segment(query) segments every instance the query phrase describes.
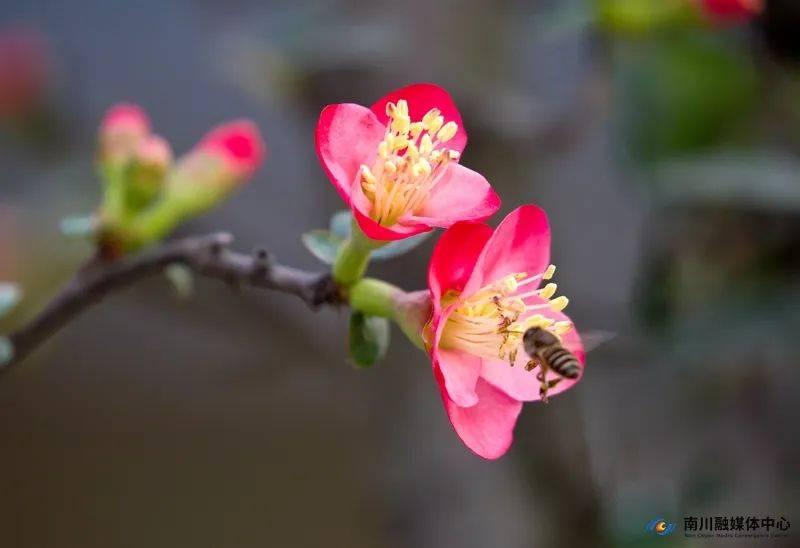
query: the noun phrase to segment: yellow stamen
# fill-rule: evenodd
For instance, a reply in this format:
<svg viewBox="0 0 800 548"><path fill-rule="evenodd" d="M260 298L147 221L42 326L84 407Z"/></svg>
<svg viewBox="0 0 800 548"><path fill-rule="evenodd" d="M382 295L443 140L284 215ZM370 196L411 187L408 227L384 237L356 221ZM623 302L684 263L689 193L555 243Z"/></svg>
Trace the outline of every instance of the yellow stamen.
<svg viewBox="0 0 800 548"><path fill-rule="evenodd" d="M555 293L557 289L557 285L554 283L549 283L541 290L537 293L543 298L548 299L552 298Z"/></svg>
<svg viewBox="0 0 800 548"><path fill-rule="evenodd" d="M401 99L396 102L387 102L385 110L388 120L385 136L378 146L376 159L373 165L361 167L360 182L365 196L373 203L369 215L384 227L394 225L403 217L417 214L440 179L446 164L459 159L460 155L457 151L446 148L442 144L453 138L459 129L454 122L445 122L440 110L435 108L428 111L421 120L412 121L409 115L409 108L407 100Z"/></svg>
<svg viewBox="0 0 800 548"><path fill-rule="evenodd" d="M440 142L446 142L453 138L457 132L458 127L456 123L451 121L446 124L437 132L436 136Z"/></svg>
<svg viewBox="0 0 800 548"><path fill-rule="evenodd" d="M439 109L433 108L426 113L421 122L424 127L430 128L435 120L440 117L441 113Z"/></svg>
<svg viewBox="0 0 800 548"><path fill-rule="evenodd" d="M550 283L540 289L524 292L519 290L526 285L551 276L555 268L551 265L542 273L532 276L522 273L512 274L480 289L455 308L447 319L441 341L443 347L460 349L486 359L506 359L513 363L522 344L523 336L528 329L535 327L546 329L560 337L574 328L570 321L557 321L549 316L553 313L545 311L562 311L569 302L564 295L551 300L556 290L556 284ZM448 298L448 304L458 297L454 295ZM537 299L529 304L525 300L533 297Z"/></svg>

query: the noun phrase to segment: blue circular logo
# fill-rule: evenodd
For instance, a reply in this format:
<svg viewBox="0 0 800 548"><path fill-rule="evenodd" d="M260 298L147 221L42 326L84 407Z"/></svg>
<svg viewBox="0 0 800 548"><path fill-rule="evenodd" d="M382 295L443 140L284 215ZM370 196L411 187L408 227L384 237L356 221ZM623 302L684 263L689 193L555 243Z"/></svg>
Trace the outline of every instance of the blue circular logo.
<svg viewBox="0 0 800 548"><path fill-rule="evenodd" d="M649 532L652 532L660 536L665 536L671 534L676 528L675 523L669 522L661 518L657 518L652 520L647 524L645 529Z"/></svg>

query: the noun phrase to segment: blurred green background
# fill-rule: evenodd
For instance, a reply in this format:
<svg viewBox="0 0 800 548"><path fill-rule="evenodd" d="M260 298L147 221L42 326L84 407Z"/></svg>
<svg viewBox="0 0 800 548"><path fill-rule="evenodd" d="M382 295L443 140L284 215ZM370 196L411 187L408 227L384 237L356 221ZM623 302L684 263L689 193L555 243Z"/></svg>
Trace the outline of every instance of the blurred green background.
<svg viewBox="0 0 800 548"><path fill-rule="evenodd" d="M800 358L800 3L772 0L753 21L712 21L692 7L653 0L318 2L143 0L139 2L4 0L0 7L0 280L18 280L27 294L20 308L0 322L0 333L28 319L91 252L89 244L60 236L60 218L93 210L101 197L92 162L96 127L106 107L126 99L148 109L156 129L182 154L213 124L239 116L253 117L267 137L270 158L251 183L224 206L181 229L181 234L230 229L243 251L262 243L287 264L321 269L299 243L300 233L323 226L341 203L316 161L312 137L320 108L335 101L369 104L391 89L416 81L434 81L452 92L471 138L462 163L485 174L504 199L503 215L520 203L537 202L550 213L559 285L571 299L570 312L580 329L613 331L618 337L590 355L584 382L547 405L526 405L511 452L498 462L484 462L463 447L447 422L425 357L397 335L384 364L358 372L346 362L346 311L311 313L289 296L232 290L214 281L198 280L194 297L182 301L162 278L113 296L74 322L0 382L0 533L3 547L229 546L464 547L723 545L725 540L683 538L683 516L768 515L800 521L798 366ZM374 272L408 289L422 288L433 238L408 256L374 266ZM678 522L678 532L662 540L643 529L656 516ZM792 538L753 543L790 547Z"/></svg>

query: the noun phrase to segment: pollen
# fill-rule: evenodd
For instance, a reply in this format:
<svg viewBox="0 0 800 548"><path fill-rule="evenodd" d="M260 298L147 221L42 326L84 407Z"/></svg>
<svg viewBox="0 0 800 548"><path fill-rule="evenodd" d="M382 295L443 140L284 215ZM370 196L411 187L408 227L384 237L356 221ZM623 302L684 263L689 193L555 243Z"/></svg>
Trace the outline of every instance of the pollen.
<svg viewBox="0 0 800 548"><path fill-rule="evenodd" d="M385 111L389 119L383 140L379 143L374 165L362 165L359 172L358 181L365 195L371 203L370 217L383 226L390 226L416 215L423 207L429 195L440 179L447 165L459 161L460 153L445 146L458 133L458 125L452 121L446 122L439 109L432 108L419 120L411 121L407 100L402 99L387 103Z"/></svg>
<svg viewBox="0 0 800 548"><path fill-rule="evenodd" d="M443 347L463 350L477 356L490 360L504 359L513 365L522 344L522 339L528 328L537 327L547 329L560 337L569 332L573 327L570 321L557 321L550 317L553 311L562 311L569 303L566 296L553 297L557 289L556 283L549 283L538 289L530 289L529 284L552 278L555 268L552 264L542 272L532 276L525 273L512 274L482 288L456 306L447 319L440 343ZM454 302L460 302L455 297Z"/></svg>

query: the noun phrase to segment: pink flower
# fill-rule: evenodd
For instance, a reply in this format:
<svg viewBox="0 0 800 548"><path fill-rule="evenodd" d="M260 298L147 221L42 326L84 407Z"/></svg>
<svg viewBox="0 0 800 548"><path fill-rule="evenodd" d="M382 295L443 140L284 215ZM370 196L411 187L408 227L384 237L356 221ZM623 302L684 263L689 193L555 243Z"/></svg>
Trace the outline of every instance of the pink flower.
<svg viewBox="0 0 800 548"><path fill-rule="evenodd" d="M102 163L125 163L133 157L141 143L145 141L151 132L150 120L144 110L139 106L129 103L119 103L110 108L105 114L99 127L99 158Z"/></svg>
<svg viewBox="0 0 800 548"><path fill-rule="evenodd" d="M763 0L699 0L704 11L715 20L720 22L733 21L746 21L760 14L763 10L764 4Z"/></svg>
<svg viewBox="0 0 800 548"><path fill-rule="evenodd" d="M265 156L265 147L257 126L250 120L241 119L215 127L209 132L198 145L196 150L203 153L208 153L221 159L233 178L242 182L250 178L258 167L262 164Z"/></svg>
<svg viewBox="0 0 800 548"><path fill-rule="evenodd" d="M21 115L41 105L52 77L52 62L48 44L38 31L21 26L12 26L0 30L0 118Z"/></svg>
<svg viewBox="0 0 800 548"><path fill-rule="evenodd" d="M559 336L564 346L583 363L584 353L577 331L569 318L561 312L568 302L565 297L552 298L557 287L551 282L540 288L540 283L551 278L555 268L549 263L550 231L545 213L536 206L529 205L513 210L493 232L486 224L474 222L457 223L443 234L434 251L429 270L429 286L433 308L432 319L426 331L427 344L446 411L455 430L465 444L478 455L488 459L498 458L506 452L513 440L513 429L524 401L539 401L541 384L537 377L537 370L527 371L525 367L530 359L522 348L522 336L530 327L541 327ZM562 379L548 392L550 396L563 392L579 379ZM558 375L548 370L546 380L557 380Z"/></svg>
<svg viewBox="0 0 800 548"><path fill-rule="evenodd" d="M322 111L316 132L316 148L321 164L340 195L348 204L362 231L373 240L397 240L438 227L448 227L460 220L485 220L501 206L499 198L482 175L458 164L467 139L459 113L446 90L432 84L414 84L390 93L369 108L350 103L329 105Z"/></svg>

